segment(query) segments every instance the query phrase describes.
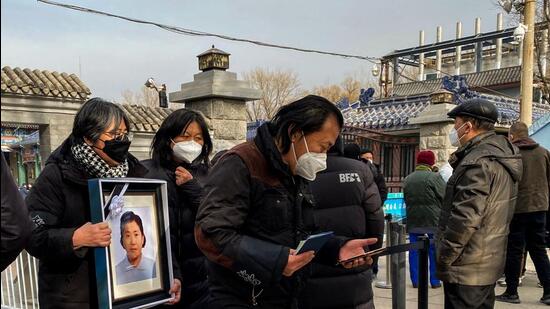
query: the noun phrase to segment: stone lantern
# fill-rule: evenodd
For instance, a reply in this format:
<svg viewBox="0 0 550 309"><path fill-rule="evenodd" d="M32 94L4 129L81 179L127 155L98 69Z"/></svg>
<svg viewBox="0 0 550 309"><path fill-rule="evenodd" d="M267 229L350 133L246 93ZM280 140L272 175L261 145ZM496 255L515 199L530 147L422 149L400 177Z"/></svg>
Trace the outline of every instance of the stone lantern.
<svg viewBox="0 0 550 309"><path fill-rule="evenodd" d="M229 68L229 58L230 54L216 48L212 44L212 48L202 53L197 56L199 63L199 70L204 72L215 69L224 71Z"/></svg>
<svg viewBox="0 0 550 309"><path fill-rule="evenodd" d="M445 103L450 104L454 103L454 94L451 92L445 89L440 89L440 90L433 92L430 96L431 105L432 104L440 104Z"/></svg>
<svg viewBox="0 0 550 309"><path fill-rule="evenodd" d="M220 150L227 149L246 140L247 121L246 102L259 99L261 95L260 91L251 87L248 82L237 79L237 74L229 71L229 54L212 46L212 48L197 56L199 68L202 72L195 74L193 81L181 84L181 90L169 94L169 102L184 103L186 108L202 112L209 122L213 133L214 147L215 152Z"/></svg>

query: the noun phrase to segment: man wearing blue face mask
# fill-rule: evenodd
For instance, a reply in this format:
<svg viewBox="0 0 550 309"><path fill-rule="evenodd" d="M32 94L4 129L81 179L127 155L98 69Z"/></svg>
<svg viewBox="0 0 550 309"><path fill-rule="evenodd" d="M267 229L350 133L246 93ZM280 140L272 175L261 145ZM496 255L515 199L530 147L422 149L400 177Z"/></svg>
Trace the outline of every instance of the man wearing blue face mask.
<svg viewBox="0 0 550 309"><path fill-rule="evenodd" d="M371 264L372 258L355 257L364 253L367 246L376 243L376 238L350 240L343 237L335 237L328 241L319 252L312 251L296 254L298 243L314 233L319 232L313 216L313 197L309 189L309 181L316 179L316 174L326 168L326 153L334 145L343 125L343 118L337 107L326 99L316 96L308 96L281 108L272 120L259 127L254 141L243 143L228 151L212 169L205 184L204 197L196 218L195 237L197 244L208 259L208 275L211 301L208 308L291 308L299 308L304 301L303 291L310 273L310 263L315 257L318 262L335 266L337 262L350 259L342 267L351 268Z"/></svg>
<svg viewBox="0 0 550 309"><path fill-rule="evenodd" d="M518 191L518 183L522 174L522 164L518 149L504 137L495 134L494 125L498 118L498 111L493 104L482 99L472 99L454 108L447 116L454 119L454 127L449 136L452 143L458 148L449 161L454 170L447 184L436 240L437 275L444 283L445 309L462 308L493 308L495 300L494 286L499 276L503 273L506 255L507 237Z"/></svg>

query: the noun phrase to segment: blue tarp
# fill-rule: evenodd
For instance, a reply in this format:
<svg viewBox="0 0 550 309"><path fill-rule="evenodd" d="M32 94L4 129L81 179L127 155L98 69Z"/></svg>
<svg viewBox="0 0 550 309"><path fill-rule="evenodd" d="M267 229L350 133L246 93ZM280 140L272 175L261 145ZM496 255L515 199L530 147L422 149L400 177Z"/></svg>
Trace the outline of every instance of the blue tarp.
<svg viewBox="0 0 550 309"><path fill-rule="evenodd" d="M547 149L550 149L550 113L547 113L541 117L530 127L530 131L529 133L531 137L541 145Z"/></svg>

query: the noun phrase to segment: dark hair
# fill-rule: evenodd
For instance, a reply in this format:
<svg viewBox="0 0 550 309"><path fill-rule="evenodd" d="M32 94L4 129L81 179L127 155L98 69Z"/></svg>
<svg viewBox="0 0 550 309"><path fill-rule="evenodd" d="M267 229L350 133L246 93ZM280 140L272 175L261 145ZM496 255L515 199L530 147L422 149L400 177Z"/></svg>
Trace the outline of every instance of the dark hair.
<svg viewBox="0 0 550 309"><path fill-rule="evenodd" d="M203 161L204 164L209 165L209 155L211 154L213 146L206 121L202 115L198 112L186 109L178 109L170 114L163 122L153 138L151 146L151 151L152 159L157 166L169 167L169 162L173 162L173 151L171 145L172 139L185 132L190 124L195 121L197 122L201 129L204 143L201 154L199 155L198 159Z"/></svg>
<svg viewBox="0 0 550 309"><path fill-rule="evenodd" d="M119 105L109 102L101 98L96 97L88 100L81 107L77 113L74 120L72 132L72 137L74 141L78 143L82 142L84 138L88 138L93 142L97 141L102 133L106 130L113 121L116 126L123 121L127 127L127 131L130 132L130 128L129 121L125 113Z"/></svg>
<svg viewBox="0 0 550 309"><path fill-rule="evenodd" d="M332 103L328 100L322 97L314 95L309 95L305 97L280 108L276 115L272 119L269 125L271 134L281 143L282 153L287 153L290 149L292 143L291 136L297 132L301 132L308 134L320 130L327 119L331 115L335 116L340 127L343 127L344 119L339 109Z"/></svg>
<svg viewBox="0 0 550 309"><path fill-rule="evenodd" d="M368 153L375 155L374 154L372 150L368 148L365 148L361 150L360 155L362 155Z"/></svg>
<svg viewBox="0 0 550 309"><path fill-rule="evenodd" d="M145 237L142 221L142 219L132 211L127 211L121 216L120 223L120 232L121 236L120 241L122 246L124 246L123 243L124 229L125 225L132 222L136 222L143 236L144 240L142 247L142 248L145 247L146 241L146 235Z"/></svg>
<svg viewBox="0 0 550 309"><path fill-rule="evenodd" d="M514 139L519 138L525 138L529 136L529 132L528 128L526 124L522 122L515 122L510 128L510 134L514 135Z"/></svg>
<svg viewBox="0 0 550 309"><path fill-rule="evenodd" d="M344 155L345 157L353 159L358 160L361 152L360 147L358 144L354 143L349 143L351 144L346 144L344 147Z"/></svg>
<svg viewBox="0 0 550 309"><path fill-rule="evenodd" d="M344 154L344 143L343 139L341 135L339 135L334 144L328 151L327 153L331 154L335 154L339 156L343 156Z"/></svg>
<svg viewBox="0 0 550 309"><path fill-rule="evenodd" d="M459 117L463 118L464 123L469 122L472 124L474 130L483 132L490 131L494 131L495 129L494 123L476 118L467 116L460 115Z"/></svg>

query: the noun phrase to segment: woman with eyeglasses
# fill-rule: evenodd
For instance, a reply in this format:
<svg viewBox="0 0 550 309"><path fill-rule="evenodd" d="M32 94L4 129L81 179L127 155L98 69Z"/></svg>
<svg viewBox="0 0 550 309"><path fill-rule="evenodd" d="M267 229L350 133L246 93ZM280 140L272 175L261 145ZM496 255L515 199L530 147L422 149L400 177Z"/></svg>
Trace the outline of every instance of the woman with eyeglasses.
<svg viewBox="0 0 550 309"><path fill-rule="evenodd" d="M179 109L170 114L163 122L154 137L151 148L152 159L142 162L150 170L146 177L165 180L168 185L168 200L170 224L171 243L173 258L174 276L181 279L183 297L177 308L205 308L208 295L208 289L205 265L205 257L196 245L193 232L197 210L201 202L202 190L202 184L209 170L209 156L212 151L212 141L209 134L207 123L202 115L194 111L183 109Z"/></svg>
<svg viewBox="0 0 550 309"><path fill-rule="evenodd" d="M38 258L40 263L38 278L39 294L39 303L41 308L98 308L93 248L110 246L111 238L111 230L106 222L91 224L89 198L87 180L93 178L128 177L143 177L147 171L129 151L131 136L128 118L119 106L99 98L93 98L84 103L75 117L72 132L59 148L50 155L42 172L36 181L26 200L34 227L27 250L34 256ZM178 294L176 281L173 287L173 292Z"/></svg>

